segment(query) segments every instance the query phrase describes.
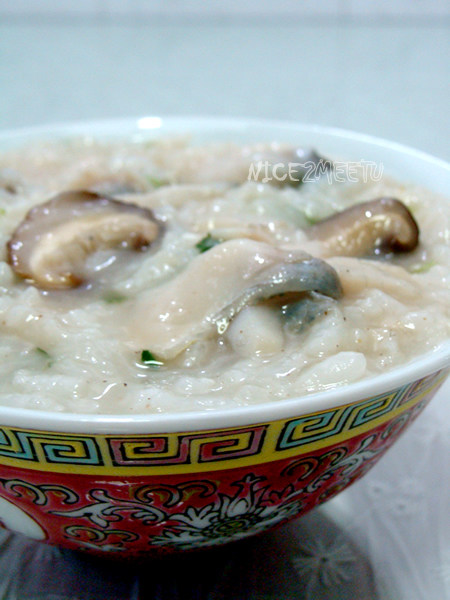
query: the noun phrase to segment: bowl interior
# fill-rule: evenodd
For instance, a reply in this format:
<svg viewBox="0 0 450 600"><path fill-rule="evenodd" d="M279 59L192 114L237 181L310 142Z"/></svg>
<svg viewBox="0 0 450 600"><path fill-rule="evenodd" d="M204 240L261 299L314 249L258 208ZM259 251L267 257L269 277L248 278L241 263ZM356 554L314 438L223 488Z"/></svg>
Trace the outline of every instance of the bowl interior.
<svg viewBox="0 0 450 600"><path fill-rule="evenodd" d="M62 139L73 136L91 136L106 139L122 137L137 139L152 139L167 136L190 134L194 143L231 141L244 144L250 142L277 141L315 147L326 156L349 161L371 161L383 167L385 173L404 181L424 186L437 193L447 194L450 187L450 165L444 161L419 151L396 143L366 135L333 128L285 122L233 119L179 117L167 118L149 116L140 118L81 123L53 125L0 133L0 150L48 139ZM210 412L198 411L173 415L113 415L69 414L0 407L0 420L3 424L60 431L107 433L126 432L134 433L162 431L183 431L240 425L275 420L322 410L354 401L390 390L446 367L450 362L450 340L437 351L419 357L406 365L380 375L343 387L304 397L267 403L263 405Z"/></svg>

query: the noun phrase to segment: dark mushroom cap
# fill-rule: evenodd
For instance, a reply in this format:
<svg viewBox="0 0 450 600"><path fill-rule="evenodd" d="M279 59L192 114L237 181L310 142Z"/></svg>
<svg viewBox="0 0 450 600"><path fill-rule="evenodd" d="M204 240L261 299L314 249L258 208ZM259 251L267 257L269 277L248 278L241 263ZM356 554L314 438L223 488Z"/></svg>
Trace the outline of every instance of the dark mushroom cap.
<svg viewBox="0 0 450 600"><path fill-rule="evenodd" d="M43 289L64 289L79 286L83 281L82 269L87 255L97 250L118 247L140 250L148 248L161 235L162 225L155 218L152 211L132 204L126 203L89 191L68 191L60 194L45 203L31 209L13 233L7 245L8 261L17 275Z"/></svg>
<svg viewBox="0 0 450 600"><path fill-rule="evenodd" d="M320 222L310 228L309 233L311 238L324 241L332 252L337 255L362 256L373 254L377 250L388 252L408 252L413 250L417 247L419 239L419 228L409 209L399 200L394 198L381 198L355 205Z"/></svg>

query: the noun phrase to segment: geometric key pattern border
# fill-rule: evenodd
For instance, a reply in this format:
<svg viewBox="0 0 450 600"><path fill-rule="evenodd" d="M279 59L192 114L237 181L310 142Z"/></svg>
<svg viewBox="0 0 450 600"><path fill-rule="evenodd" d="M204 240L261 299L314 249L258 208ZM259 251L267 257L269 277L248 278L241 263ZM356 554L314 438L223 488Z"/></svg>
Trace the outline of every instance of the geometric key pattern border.
<svg viewBox="0 0 450 600"><path fill-rule="evenodd" d="M388 393L336 408L285 420L226 429L165 434L133 435L92 435L45 432L6 427L0 427L0 473L2 464L38 470L85 474L96 473L115 476L126 471L129 475L144 473L176 473L226 469L276 460L303 452L306 447L318 448L333 444L388 421L417 403L426 401L446 378L446 373L441 371Z"/></svg>

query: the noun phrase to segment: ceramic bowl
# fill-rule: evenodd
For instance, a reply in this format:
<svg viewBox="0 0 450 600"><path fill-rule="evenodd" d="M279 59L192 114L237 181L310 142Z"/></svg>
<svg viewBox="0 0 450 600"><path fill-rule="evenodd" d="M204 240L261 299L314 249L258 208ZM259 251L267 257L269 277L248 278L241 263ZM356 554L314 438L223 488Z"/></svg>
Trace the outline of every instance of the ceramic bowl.
<svg viewBox="0 0 450 600"><path fill-rule="evenodd" d="M0 523L12 530L45 542L93 553L137 557L195 549L234 541L263 531L301 515L343 490L373 466L429 402L449 372L450 350L450 343L435 352L429 353L400 368L351 385L304 397L221 411L178 414L125 416L66 414L0 407ZM287 123L236 120L144 117L140 119L55 126L1 134L0 149L44 139L88 134L106 139L119 136L152 137L189 132L198 142L231 140L239 142L278 140L317 147L325 155L382 162L387 171L400 179L413 181L445 194L450 187L450 168L445 162L397 144L341 130Z"/></svg>

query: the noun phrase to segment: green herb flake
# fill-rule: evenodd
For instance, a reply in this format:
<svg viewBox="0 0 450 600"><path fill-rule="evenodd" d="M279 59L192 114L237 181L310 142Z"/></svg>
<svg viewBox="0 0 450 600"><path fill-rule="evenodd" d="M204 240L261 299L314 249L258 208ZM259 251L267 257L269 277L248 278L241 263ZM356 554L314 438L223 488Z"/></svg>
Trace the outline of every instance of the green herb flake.
<svg viewBox="0 0 450 600"><path fill-rule="evenodd" d="M304 216L308 226L312 226L317 224L318 223L322 220L321 218L313 217L309 215L305 214Z"/></svg>
<svg viewBox="0 0 450 600"><path fill-rule="evenodd" d="M148 350L143 350L141 354L141 362L146 365L156 367L162 366L164 363L155 358L153 354Z"/></svg>
<svg viewBox="0 0 450 600"><path fill-rule="evenodd" d="M221 241L213 237L209 234L208 235L201 240L201 241L196 244L196 248L200 251L200 253L206 252L208 250L221 243Z"/></svg>
<svg viewBox="0 0 450 600"><path fill-rule="evenodd" d="M126 296L118 292L112 290L112 291L107 292L103 297L103 299L106 303L110 304L114 304L123 302L128 299L127 298Z"/></svg>
<svg viewBox="0 0 450 600"><path fill-rule="evenodd" d="M42 355L48 358L51 356L43 349L39 347L36 347L35 351Z"/></svg>
<svg viewBox="0 0 450 600"><path fill-rule="evenodd" d="M147 178L148 183L154 188L157 188L162 187L169 184L168 180L161 179L154 176L148 175Z"/></svg>
<svg viewBox="0 0 450 600"><path fill-rule="evenodd" d="M35 349L36 353L43 357L43 358L47 359L47 367L51 367L53 363L53 360L51 356L48 352L43 349L39 347L36 347Z"/></svg>
<svg viewBox="0 0 450 600"><path fill-rule="evenodd" d="M422 263L418 263L410 267L410 273L415 274L427 273L431 268L437 265L437 263L433 260L432 260Z"/></svg>
<svg viewBox="0 0 450 600"><path fill-rule="evenodd" d="M2 207L0 207L0 216L5 216L6 214L6 209Z"/></svg>

